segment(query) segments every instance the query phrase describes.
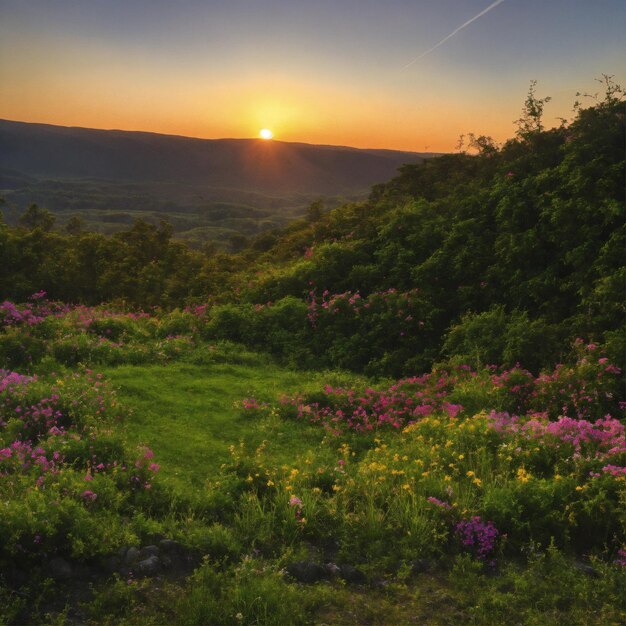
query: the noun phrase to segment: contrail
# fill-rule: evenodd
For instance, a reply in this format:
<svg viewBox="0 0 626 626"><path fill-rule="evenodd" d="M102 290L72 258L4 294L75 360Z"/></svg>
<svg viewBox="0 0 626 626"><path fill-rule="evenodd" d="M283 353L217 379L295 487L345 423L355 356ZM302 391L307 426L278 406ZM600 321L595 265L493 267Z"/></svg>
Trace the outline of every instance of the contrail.
<svg viewBox="0 0 626 626"><path fill-rule="evenodd" d="M406 69L429 54L442 45L463 29L490 11L505 1L503 0L497 0L491 4L479 13L464 23L453 31L432 47L417 57L401 68L401 72Z"/></svg>

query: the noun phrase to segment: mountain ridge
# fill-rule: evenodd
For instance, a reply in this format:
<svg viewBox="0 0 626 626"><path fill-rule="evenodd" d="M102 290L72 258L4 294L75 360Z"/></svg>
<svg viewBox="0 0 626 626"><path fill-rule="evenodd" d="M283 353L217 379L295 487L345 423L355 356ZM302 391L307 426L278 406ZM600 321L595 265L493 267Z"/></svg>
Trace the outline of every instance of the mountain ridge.
<svg viewBox="0 0 626 626"><path fill-rule="evenodd" d="M0 167L39 177L80 178L97 178L122 181L163 181L189 182L276 194L295 193L318 193L322 195L353 194L367 190L371 185L389 179L404 163L417 163L435 154L379 149L369 149L275 140L225 138L207 139L142 131L108 130L4 120L0 120Z"/></svg>

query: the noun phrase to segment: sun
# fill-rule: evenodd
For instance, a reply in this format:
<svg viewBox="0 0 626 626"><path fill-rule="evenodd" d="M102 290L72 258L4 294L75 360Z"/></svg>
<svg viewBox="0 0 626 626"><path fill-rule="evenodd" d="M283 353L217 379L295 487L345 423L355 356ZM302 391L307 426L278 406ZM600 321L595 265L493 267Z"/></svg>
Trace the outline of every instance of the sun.
<svg viewBox="0 0 626 626"><path fill-rule="evenodd" d="M273 133L270 129L264 128L260 130L259 135L262 139L267 140L271 140L273 137Z"/></svg>

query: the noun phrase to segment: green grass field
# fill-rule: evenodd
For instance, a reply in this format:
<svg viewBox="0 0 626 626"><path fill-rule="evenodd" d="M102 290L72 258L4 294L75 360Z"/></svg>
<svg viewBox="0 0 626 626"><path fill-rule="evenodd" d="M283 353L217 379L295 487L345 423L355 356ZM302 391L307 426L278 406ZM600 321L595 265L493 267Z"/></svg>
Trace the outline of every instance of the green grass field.
<svg viewBox="0 0 626 626"><path fill-rule="evenodd" d="M272 403L283 395L320 387L328 378L328 374L288 370L272 364L238 364L222 363L203 365L176 362L168 365L136 366L128 365L102 370L105 375L117 389L119 400L132 411L126 422L126 432L131 444L146 444L152 448L161 466L160 478L177 489L200 488L209 478L214 478L220 467L229 457L229 447L243 441L248 449L254 449L264 440L268 441L268 452L276 463L292 463L299 455L319 446L324 432L307 424L266 419L256 422L241 413L240 401L251 396Z"/></svg>

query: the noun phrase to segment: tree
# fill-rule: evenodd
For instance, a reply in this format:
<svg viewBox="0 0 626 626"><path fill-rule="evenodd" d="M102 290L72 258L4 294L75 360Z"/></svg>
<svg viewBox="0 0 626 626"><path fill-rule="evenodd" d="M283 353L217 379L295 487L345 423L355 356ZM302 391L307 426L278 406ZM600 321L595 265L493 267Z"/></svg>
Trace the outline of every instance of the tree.
<svg viewBox="0 0 626 626"><path fill-rule="evenodd" d="M19 225L24 227L30 230L34 230L38 228L46 232L52 231L56 218L49 210L40 207L36 204L31 204L19 219Z"/></svg>
<svg viewBox="0 0 626 626"><path fill-rule="evenodd" d="M536 95L536 89L537 81L532 79L522 113L522 117L515 121L518 127L517 136L523 139L525 139L544 130L542 120L544 107L552 98L548 96L540 100Z"/></svg>
<svg viewBox="0 0 626 626"><path fill-rule="evenodd" d="M79 235L84 231L85 223L83 219L77 216L72 216L68 222L65 227L66 232L71 235Z"/></svg>
<svg viewBox="0 0 626 626"><path fill-rule="evenodd" d="M322 200L317 200L310 205L307 209L306 216L307 221L311 223L317 222L321 219L323 212L324 206Z"/></svg>

